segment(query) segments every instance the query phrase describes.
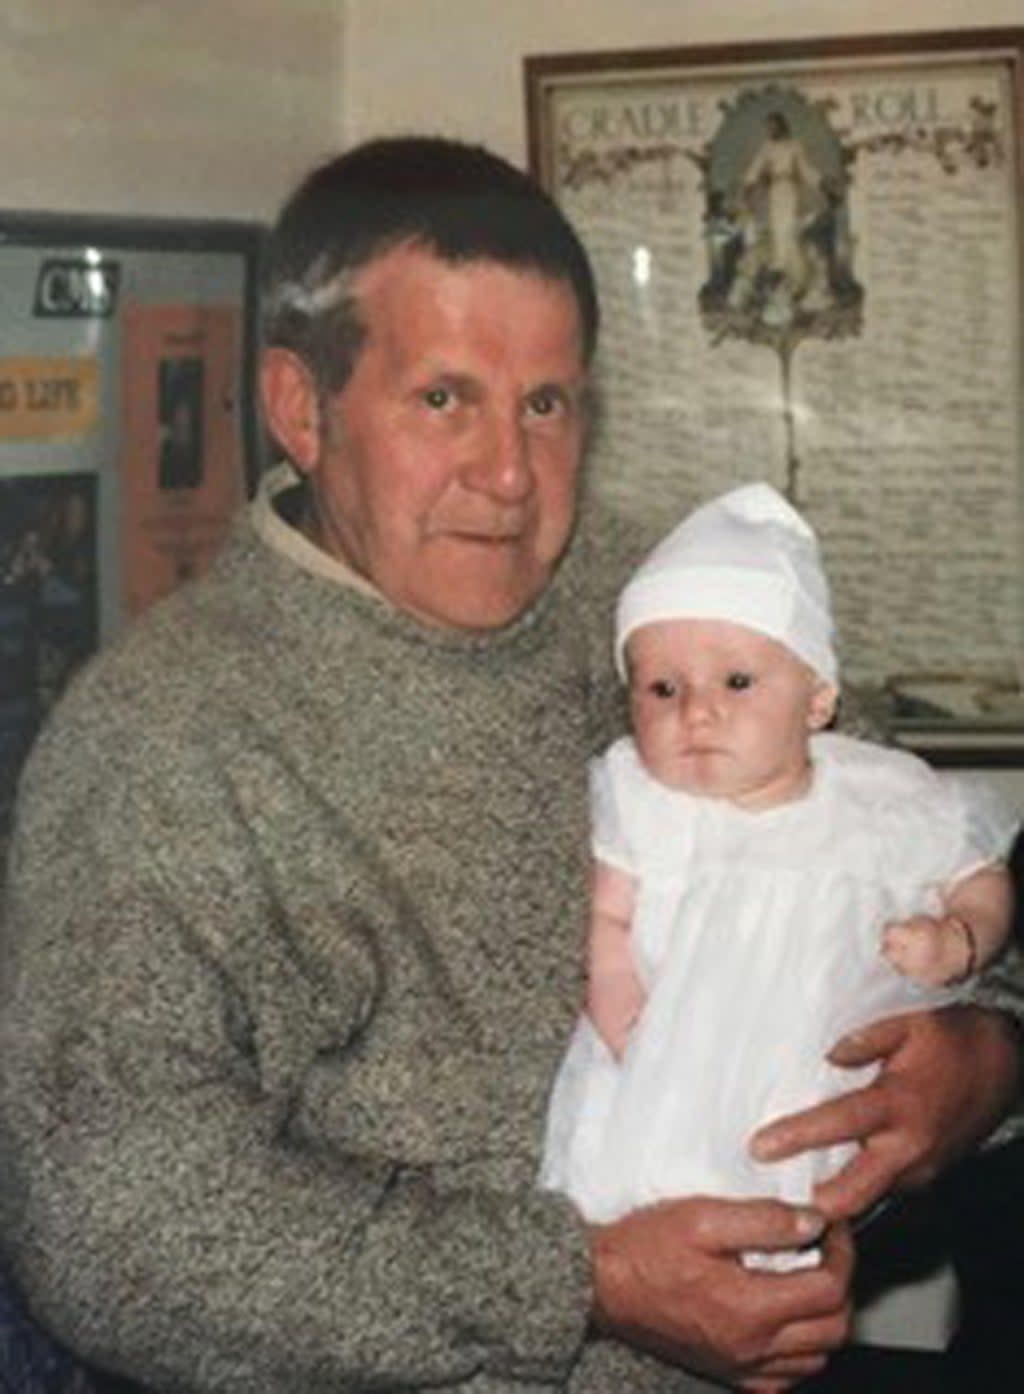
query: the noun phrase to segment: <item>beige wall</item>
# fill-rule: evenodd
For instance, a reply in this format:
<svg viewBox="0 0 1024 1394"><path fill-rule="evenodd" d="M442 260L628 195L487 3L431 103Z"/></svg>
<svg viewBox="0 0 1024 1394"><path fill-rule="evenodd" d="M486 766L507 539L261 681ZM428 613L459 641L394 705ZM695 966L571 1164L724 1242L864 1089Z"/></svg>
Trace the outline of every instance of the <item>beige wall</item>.
<svg viewBox="0 0 1024 1394"><path fill-rule="evenodd" d="M380 130L428 129L477 138L520 162L526 153L521 64L526 53L759 39L900 29L1024 23L1024 0L763 0L371 0L59 0L0 0L0 122L5 137L2 207L166 215L268 217L299 173L340 144Z"/></svg>
<svg viewBox="0 0 1024 1394"><path fill-rule="evenodd" d="M0 127L3 131L4 169L0 206L17 209L250 218L269 216L298 174L338 144L342 133L341 86L345 0L56 0L0 0Z"/></svg>
<svg viewBox="0 0 1024 1394"><path fill-rule="evenodd" d="M4 135L3 207L165 215L268 217L300 172L342 143L379 131L430 129L479 139L518 161L526 156L521 61L527 53L761 39L868 31L1024 23L1024 0L760 0L373 0L59 0L0 0L0 121Z"/></svg>
<svg viewBox="0 0 1024 1394"><path fill-rule="evenodd" d="M429 131L479 140L515 161L526 159L522 59L525 54L837 35L854 33L1024 24L1024 0L797 0L348 0L344 111L347 138L406 130Z"/></svg>

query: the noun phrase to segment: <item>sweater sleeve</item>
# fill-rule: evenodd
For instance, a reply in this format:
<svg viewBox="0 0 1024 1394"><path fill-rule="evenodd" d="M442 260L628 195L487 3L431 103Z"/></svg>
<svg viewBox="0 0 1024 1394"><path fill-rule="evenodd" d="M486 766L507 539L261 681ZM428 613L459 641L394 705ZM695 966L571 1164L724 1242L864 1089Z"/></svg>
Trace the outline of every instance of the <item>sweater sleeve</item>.
<svg viewBox="0 0 1024 1394"><path fill-rule="evenodd" d="M142 791L121 775L116 755L91 759L88 779L68 775L80 758L71 737L43 742L25 793L8 888L0 1059L0 1162L5 1250L39 1317L83 1357L158 1388L274 1394L458 1384L482 1371L509 1384L562 1381L579 1352L589 1308L589 1267L583 1228L567 1201L528 1187L438 1184L430 1168L401 1157L315 1146L297 1128L295 1083L336 1050L358 1051L382 986L373 935L339 916L334 992L311 988L302 964L277 956L272 921L234 877L218 881L219 858L168 860L168 847L189 848L188 819L209 828L210 780L149 780ZM241 972L229 947L251 933L259 947ZM245 842L224 811L224 839Z"/></svg>
<svg viewBox="0 0 1024 1394"><path fill-rule="evenodd" d="M965 803L966 841L965 869L969 871L988 861L1008 860L1018 904L1014 912L1013 929L1006 951L967 984L964 993L965 999L978 1006L1003 1013L1015 1021L1017 1038L1020 1043L1020 1082L1012 1110L988 1140L990 1144L999 1144L1024 1135L1024 944L1021 937L1021 848L1024 844L1018 819L991 787L980 781L964 780L961 784L961 795Z"/></svg>

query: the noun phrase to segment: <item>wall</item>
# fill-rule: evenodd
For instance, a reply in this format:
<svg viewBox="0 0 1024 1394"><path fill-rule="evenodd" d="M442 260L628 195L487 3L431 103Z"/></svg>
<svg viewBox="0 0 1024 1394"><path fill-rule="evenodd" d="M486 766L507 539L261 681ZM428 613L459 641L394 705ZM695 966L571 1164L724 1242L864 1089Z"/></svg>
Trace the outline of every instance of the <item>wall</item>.
<svg viewBox="0 0 1024 1394"><path fill-rule="evenodd" d="M17 209L246 218L268 218L302 170L337 146L342 131L341 88L345 0L60 0L2 0L0 7L0 110L5 152L2 206Z"/></svg>
<svg viewBox="0 0 1024 1394"><path fill-rule="evenodd" d="M522 58L528 54L762 40L873 32L1024 24L1024 0L885 0L720 0L578 0L563 4L549 0L348 0L344 96L345 132L350 141L370 134L415 129L477 139L517 162L526 159Z"/></svg>
<svg viewBox="0 0 1024 1394"><path fill-rule="evenodd" d="M750 41L862 33L1024 25L1024 0L899 0L861 0L841 5L834 0L729 0L713 5L701 0L583 0L563 5L535 0L348 0L344 94L344 127L349 142L380 133L427 131L478 140L520 164L526 161L526 142L522 60L528 54ZM1024 770L993 771L991 776L1024 815Z"/></svg>

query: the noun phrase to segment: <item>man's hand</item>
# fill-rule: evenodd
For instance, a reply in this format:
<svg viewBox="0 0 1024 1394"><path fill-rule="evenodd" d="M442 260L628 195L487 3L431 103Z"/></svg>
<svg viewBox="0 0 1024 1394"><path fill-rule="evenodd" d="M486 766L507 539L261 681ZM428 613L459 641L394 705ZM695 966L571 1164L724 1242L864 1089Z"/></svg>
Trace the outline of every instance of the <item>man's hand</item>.
<svg viewBox="0 0 1024 1394"><path fill-rule="evenodd" d="M821 1237L821 1215L773 1201L735 1201L689 1198L634 1211L613 1224L591 1227L595 1324L668 1360L761 1394L785 1388L822 1368L830 1352L846 1340L849 1328L848 1290L853 1252L845 1227L839 1226L822 1241L822 1266L785 1274L748 1271L739 1258L743 1251L795 1248Z"/></svg>
<svg viewBox="0 0 1024 1394"><path fill-rule="evenodd" d="M909 1014L875 1023L840 1041L829 1055L834 1064L853 1068L880 1061L881 1071L871 1084L804 1112L777 1120L756 1133L750 1149L758 1161L772 1161L845 1141L860 1142L860 1151L838 1174L815 1189L815 1205L830 1219L849 1219L870 1207L891 1189L922 1185L986 1136L1007 1112L1018 1084L1019 1048L1011 1027L1000 1013L962 1005L937 1011Z"/></svg>

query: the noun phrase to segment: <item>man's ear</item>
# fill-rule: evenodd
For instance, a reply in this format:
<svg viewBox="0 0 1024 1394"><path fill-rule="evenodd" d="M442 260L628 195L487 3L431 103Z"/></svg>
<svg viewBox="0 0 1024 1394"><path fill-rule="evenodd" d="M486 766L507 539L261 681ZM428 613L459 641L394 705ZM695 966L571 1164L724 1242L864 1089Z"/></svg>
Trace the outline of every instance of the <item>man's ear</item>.
<svg viewBox="0 0 1024 1394"><path fill-rule="evenodd" d="M838 688L821 680L816 680L810 699L807 720L808 729L814 731L824 729L831 721L835 713L838 697Z"/></svg>
<svg viewBox="0 0 1024 1394"><path fill-rule="evenodd" d="M319 463L321 439L319 398L311 372L303 360L290 350L280 347L269 347L262 352L259 375L262 409L267 428L293 465L305 475L314 471Z"/></svg>

